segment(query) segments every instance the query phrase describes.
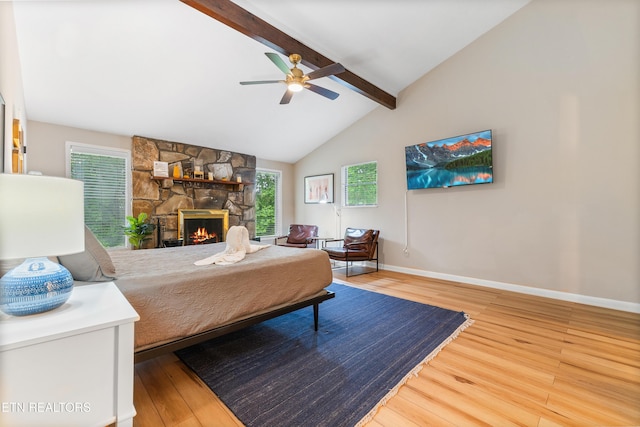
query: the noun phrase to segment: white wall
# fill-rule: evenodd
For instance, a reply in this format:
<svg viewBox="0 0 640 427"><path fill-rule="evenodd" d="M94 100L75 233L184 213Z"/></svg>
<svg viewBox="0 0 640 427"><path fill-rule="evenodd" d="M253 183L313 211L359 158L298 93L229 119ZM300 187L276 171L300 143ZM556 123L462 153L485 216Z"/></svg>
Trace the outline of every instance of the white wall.
<svg viewBox="0 0 640 427"><path fill-rule="evenodd" d="M640 110L640 2L632 0L535 0L400 94L396 111L379 108L296 164L296 194L301 194L304 175L336 173L336 192L340 203L340 165L377 159L379 171L379 207L341 210L341 229L347 226L380 228L382 241L382 261L389 268L507 284L634 303L640 302L640 228L639 124ZM494 184L442 189L415 190L407 193L408 255L403 252L405 241L404 206L405 188L404 146L489 128L494 129ZM331 206L306 205L297 197L296 219L320 225L321 232L332 234L337 222Z"/></svg>

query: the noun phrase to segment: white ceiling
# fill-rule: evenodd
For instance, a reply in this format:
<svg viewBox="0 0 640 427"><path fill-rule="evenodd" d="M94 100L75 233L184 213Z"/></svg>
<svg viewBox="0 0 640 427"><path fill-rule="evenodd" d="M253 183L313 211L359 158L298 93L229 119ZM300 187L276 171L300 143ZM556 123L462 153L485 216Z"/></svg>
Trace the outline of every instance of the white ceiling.
<svg viewBox="0 0 640 427"><path fill-rule="evenodd" d="M241 86L238 81L282 79L283 73L263 54L272 50L176 0L50 0L46 1L14 1L14 6L27 116L33 120L122 135L137 135L253 154L262 159L295 162L374 109L385 108L328 78L318 79L314 83L340 93L334 102L308 91L296 94L289 105L278 105L286 87L282 84ZM320 53L395 96L413 82L526 4L528 0L233 0L239 5Z"/></svg>

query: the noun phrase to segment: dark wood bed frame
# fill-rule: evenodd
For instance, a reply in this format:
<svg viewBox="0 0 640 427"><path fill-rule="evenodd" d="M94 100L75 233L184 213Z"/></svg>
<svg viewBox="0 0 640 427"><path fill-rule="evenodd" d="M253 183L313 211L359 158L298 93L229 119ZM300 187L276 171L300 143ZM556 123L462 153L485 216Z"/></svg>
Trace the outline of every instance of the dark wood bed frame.
<svg viewBox="0 0 640 427"><path fill-rule="evenodd" d="M218 337L225 335L285 314L313 305L314 315L314 331L318 330L319 303L335 297L335 293L328 290L326 294L308 299L271 311L206 331L187 337L182 338L150 348L145 349L135 352L134 359L135 364L155 357L164 354L172 352Z"/></svg>

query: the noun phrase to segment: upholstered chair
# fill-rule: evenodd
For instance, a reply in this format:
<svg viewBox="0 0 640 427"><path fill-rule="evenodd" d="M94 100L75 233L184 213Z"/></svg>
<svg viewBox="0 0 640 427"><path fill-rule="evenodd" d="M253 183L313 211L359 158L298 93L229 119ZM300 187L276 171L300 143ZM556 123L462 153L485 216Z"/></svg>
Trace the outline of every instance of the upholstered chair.
<svg viewBox="0 0 640 427"><path fill-rule="evenodd" d="M301 248L315 247L316 241L314 238L318 238L318 227L314 225L290 224L288 235L276 237L276 245Z"/></svg>
<svg viewBox="0 0 640 427"><path fill-rule="evenodd" d="M346 263L346 276L349 277L349 263L356 261L376 261L376 271L378 271L378 244L379 230L351 228L347 228L343 239L335 240L344 242L341 247L331 246L326 246L322 249L328 253L330 259L337 261L341 261Z"/></svg>

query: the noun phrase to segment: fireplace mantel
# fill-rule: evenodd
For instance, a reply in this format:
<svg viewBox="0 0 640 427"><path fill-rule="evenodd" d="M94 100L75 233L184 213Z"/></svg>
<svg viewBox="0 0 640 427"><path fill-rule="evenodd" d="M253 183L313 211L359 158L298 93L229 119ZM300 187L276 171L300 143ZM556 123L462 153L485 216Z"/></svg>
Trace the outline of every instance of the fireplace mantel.
<svg viewBox="0 0 640 427"><path fill-rule="evenodd" d="M242 191L245 185L250 185L253 183L247 182L229 181L200 179L190 178L184 178L162 177L153 176L152 179L161 182L165 182L170 180L174 182L191 183L203 184L214 185L225 185L232 186L234 191Z"/></svg>

